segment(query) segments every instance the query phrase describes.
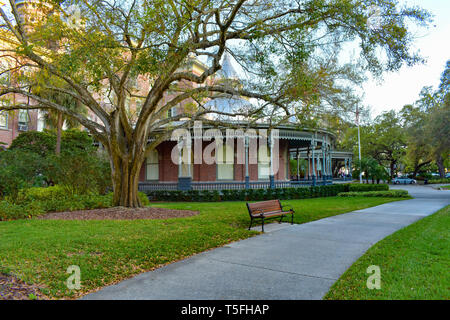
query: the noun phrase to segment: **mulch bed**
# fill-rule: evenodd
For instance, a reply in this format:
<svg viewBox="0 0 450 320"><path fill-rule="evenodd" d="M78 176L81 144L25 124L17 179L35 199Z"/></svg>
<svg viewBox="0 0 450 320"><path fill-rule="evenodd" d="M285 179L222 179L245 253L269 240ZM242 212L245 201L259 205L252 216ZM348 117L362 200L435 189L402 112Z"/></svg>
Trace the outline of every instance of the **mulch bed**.
<svg viewBox="0 0 450 320"><path fill-rule="evenodd" d="M161 219L178 218L194 216L200 213L198 211L182 210L178 210L152 207L140 208L113 207L113 208L86 210L62 212L56 212L48 213L37 218L39 219L60 220L125 220L148 219Z"/></svg>
<svg viewBox="0 0 450 320"><path fill-rule="evenodd" d="M0 273L0 300L26 300L35 299L39 300L48 298L39 291L38 287L27 284L13 276L9 275L5 275Z"/></svg>

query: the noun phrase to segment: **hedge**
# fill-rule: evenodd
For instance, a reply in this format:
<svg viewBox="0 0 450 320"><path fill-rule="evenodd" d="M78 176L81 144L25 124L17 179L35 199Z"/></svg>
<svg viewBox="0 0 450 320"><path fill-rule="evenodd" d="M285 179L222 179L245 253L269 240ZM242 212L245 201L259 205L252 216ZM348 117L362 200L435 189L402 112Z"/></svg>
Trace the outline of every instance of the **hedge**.
<svg viewBox="0 0 450 320"><path fill-rule="evenodd" d="M350 183L348 192L359 192L378 191L388 191L389 189L389 185L387 184L351 184Z"/></svg>
<svg viewBox="0 0 450 320"><path fill-rule="evenodd" d="M339 193L349 191L349 184L336 184L330 185L309 187L287 188L263 189L248 189L226 190L216 191L218 190L196 190L182 191L176 190L164 191L160 190L156 191L147 191L146 193L150 200L155 201L172 201L195 202L207 202L230 201L256 201L276 199L284 200L295 199L300 199L320 197L335 196Z"/></svg>
<svg viewBox="0 0 450 320"><path fill-rule="evenodd" d="M450 178L445 178L443 179L430 179L426 182L429 184L437 184L450 183Z"/></svg>
<svg viewBox="0 0 450 320"><path fill-rule="evenodd" d="M359 196L368 197L386 197L405 198L409 198L410 196L407 190L390 190L388 191L379 191L357 192L347 192L339 193L338 196L341 197L361 197Z"/></svg>

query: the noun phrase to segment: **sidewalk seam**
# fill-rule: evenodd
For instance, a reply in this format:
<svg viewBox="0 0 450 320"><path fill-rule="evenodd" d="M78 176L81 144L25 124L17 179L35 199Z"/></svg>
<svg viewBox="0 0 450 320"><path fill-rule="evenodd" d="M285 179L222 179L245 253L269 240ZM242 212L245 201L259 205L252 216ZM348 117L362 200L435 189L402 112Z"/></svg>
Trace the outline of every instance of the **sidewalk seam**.
<svg viewBox="0 0 450 320"><path fill-rule="evenodd" d="M229 264L238 265L252 268L259 269L267 270L276 272L289 274L307 277L312 278L330 280L335 281L339 278L332 278L324 277L309 275L298 273L287 271L278 270L269 268L251 265L249 265L241 263L226 261L214 258L209 258L214 261Z"/></svg>

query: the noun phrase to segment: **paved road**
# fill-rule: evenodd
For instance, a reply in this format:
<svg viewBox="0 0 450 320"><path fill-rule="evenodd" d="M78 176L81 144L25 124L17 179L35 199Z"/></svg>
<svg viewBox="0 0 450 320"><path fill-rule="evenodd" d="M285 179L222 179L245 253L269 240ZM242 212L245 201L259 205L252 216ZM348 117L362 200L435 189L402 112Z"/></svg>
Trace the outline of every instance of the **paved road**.
<svg viewBox="0 0 450 320"><path fill-rule="evenodd" d="M438 191L428 187L418 186L396 186L395 189L408 189L416 199L385 204L300 225L289 226L258 236L221 247L143 274L88 295L83 299L321 299L327 292L332 284L368 249L375 243L392 233L436 211L450 203L450 191Z"/></svg>

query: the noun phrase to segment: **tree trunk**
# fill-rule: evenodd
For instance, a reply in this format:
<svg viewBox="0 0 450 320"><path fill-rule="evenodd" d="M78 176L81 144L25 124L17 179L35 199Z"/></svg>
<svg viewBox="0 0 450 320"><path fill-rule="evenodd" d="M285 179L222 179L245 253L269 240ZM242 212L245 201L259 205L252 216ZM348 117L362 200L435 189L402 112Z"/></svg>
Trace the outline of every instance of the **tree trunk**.
<svg viewBox="0 0 450 320"><path fill-rule="evenodd" d="M57 122L57 126L56 145L55 152L58 156L60 154L61 150L61 138L62 134L63 118L63 114L60 112L58 112Z"/></svg>
<svg viewBox="0 0 450 320"><path fill-rule="evenodd" d="M391 179L393 179L395 174L394 171L394 167L395 163L392 161L391 160L390 167L390 172L391 170L390 175Z"/></svg>
<svg viewBox="0 0 450 320"><path fill-rule="evenodd" d="M442 154L438 153L436 159L436 163L438 167L440 176L440 178L445 178L445 170L443 160Z"/></svg>
<svg viewBox="0 0 450 320"><path fill-rule="evenodd" d="M134 208L142 207L142 204L138 196L138 190L139 176L142 163L139 159L134 159L128 160L128 157L113 155L111 167L112 171L113 193L114 193L113 204L115 206L120 206Z"/></svg>
<svg viewBox="0 0 450 320"><path fill-rule="evenodd" d="M427 161L425 162L424 162L420 164L416 164L415 167L413 174L413 178L416 178L417 175L421 167L422 167L430 163L432 161Z"/></svg>

